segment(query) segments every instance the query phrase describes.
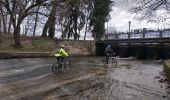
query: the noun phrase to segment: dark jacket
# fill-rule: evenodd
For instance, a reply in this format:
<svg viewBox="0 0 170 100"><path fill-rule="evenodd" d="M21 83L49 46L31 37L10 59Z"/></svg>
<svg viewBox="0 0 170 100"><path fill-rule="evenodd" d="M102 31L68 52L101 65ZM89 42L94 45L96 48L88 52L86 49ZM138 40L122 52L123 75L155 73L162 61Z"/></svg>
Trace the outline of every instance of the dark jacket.
<svg viewBox="0 0 170 100"><path fill-rule="evenodd" d="M113 49L112 51L111 47L106 47L105 50L105 52L103 52L107 55L108 54L114 54Z"/></svg>

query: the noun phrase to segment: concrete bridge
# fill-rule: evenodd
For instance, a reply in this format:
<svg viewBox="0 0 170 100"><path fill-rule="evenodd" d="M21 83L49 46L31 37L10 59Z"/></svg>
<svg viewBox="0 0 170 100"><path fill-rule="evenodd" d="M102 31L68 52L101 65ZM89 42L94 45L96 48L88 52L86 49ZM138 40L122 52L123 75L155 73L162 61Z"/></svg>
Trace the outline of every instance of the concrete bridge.
<svg viewBox="0 0 170 100"><path fill-rule="evenodd" d="M138 34L138 36L143 36L141 37L134 37L134 34L133 37L129 36L129 34L122 34L127 36L128 37L122 38L121 34L110 34L106 35L99 40L96 40L96 54L100 56L104 55L104 50L106 46L107 45L111 45L114 51L117 55L117 56L126 57L133 56L138 58L142 58L147 59L145 58L162 59L166 59L170 58L170 36L165 34L163 36L163 32L160 32L159 34L158 32L156 36L152 34L148 35L144 34L145 33Z"/></svg>

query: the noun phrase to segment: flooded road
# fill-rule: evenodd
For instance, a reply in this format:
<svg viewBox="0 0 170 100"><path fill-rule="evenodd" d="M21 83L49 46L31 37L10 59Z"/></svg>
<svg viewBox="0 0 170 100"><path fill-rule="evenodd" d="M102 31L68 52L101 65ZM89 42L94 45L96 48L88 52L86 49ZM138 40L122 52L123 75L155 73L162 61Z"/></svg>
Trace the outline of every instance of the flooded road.
<svg viewBox="0 0 170 100"><path fill-rule="evenodd" d="M132 58L125 59L121 58L117 58L118 64L116 68L111 65L106 65L100 64L100 57L72 57L71 60L71 69L63 70L55 75L51 71L51 65L55 62L55 58L24 58L16 59L0 60L0 100L170 100L170 89L167 83L161 80L164 80L163 69L163 61L147 60L136 60Z"/></svg>

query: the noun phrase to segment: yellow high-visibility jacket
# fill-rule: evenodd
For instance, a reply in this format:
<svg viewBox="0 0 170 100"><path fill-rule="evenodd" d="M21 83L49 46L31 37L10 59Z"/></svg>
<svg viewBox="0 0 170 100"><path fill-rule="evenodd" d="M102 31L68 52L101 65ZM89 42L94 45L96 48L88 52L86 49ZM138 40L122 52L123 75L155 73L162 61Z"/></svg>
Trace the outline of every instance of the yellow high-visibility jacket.
<svg viewBox="0 0 170 100"><path fill-rule="evenodd" d="M55 57L60 57L58 56L67 57L69 56L67 52L62 48L61 48L58 53L54 54Z"/></svg>

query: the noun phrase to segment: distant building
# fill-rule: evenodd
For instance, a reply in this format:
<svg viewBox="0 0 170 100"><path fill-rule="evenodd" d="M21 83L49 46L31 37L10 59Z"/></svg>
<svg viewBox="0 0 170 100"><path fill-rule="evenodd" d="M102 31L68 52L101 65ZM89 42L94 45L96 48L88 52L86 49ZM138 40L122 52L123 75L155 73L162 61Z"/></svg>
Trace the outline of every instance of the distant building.
<svg viewBox="0 0 170 100"><path fill-rule="evenodd" d="M139 34L140 32L140 30L134 30L133 34L134 33L135 34Z"/></svg>
<svg viewBox="0 0 170 100"><path fill-rule="evenodd" d="M143 28L143 32L147 32L147 28Z"/></svg>

